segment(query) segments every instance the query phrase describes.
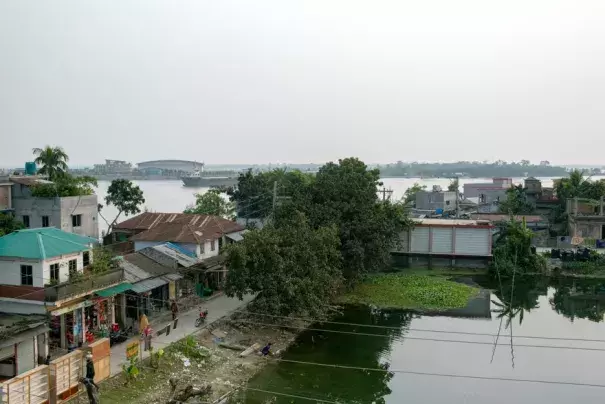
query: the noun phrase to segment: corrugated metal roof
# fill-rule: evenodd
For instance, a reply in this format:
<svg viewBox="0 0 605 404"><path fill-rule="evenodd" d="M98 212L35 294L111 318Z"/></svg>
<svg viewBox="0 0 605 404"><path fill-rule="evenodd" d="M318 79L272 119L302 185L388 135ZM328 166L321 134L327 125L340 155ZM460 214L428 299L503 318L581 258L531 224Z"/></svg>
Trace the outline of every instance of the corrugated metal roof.
<svg viewBox="0 0 605 404"><path fill-rule="evenodd" d="M138 252L134 253L123 256L123 259L129 263L150 274L153 276L161 275L173 272L174 269L164 266L142 254Z"/></svg>
<svg viewBox="0 0 605 404"><path fill-rule="evenodd" d="M510 220L510 216L505 214L474 213L476 214L471 214L471 219L478 220L488 220L494 222L506 221ZM546 221L547 220L538 215L516 215L514 220L521 222L524 217L527 223L533 223Z"/></svg>
<svg viewBox="0 0 605 404"><path fill-rule="evenodd" d="M0 238L0 256L42 260L49 258L90 250L92 245L99 242L98 240L91 238L63 231L53 227L26 229L11 233Z"/></svg>
<svg viewBox="0 0 605 404"><path fill-rule="evenodd" d="M427 218L425 219L414 219L415 222L420 225L456 226L483 226L487 225L486 221L476 220L454 219L439 219Z"/></svg>
<svg viewBox="0 0 605 404"><path fill-rule="evenodd" d="M180 251L176 250L166 243L161 245L151 247L155 250L167 256L172 259L177 260L178 264L184 267L189 267L199 262L199 260L190 256L184 254Z"/></svg>
<svg viewBox="0 0 605 404"><path fill-rule="evenodd" d="M134 236L131 240L140 241L159 241L178 242L199 244L205 240L210 240L218 238L224 234L244 230L244 226L217 216L193 214L175 213L160 213L146 212L120 223L113 228L116 230L142 230L142 232Z"/></svg>
<svg viewBox="0 0 605 404"><path fill-rule="evenodd" d="M245 234L247 230L243 230L241 231L235 232L227 234L226 233L226 237L234 241L238 242L243 240L243 234Z"/></svg>
<svg viewBox="0 0 605 404"><path fill-rule="evenodd" d="M133 287L130 289L136 293L143 293L151 290L168 283L168 281L162 277L156 277L158 278L153 278L142 281L137 283L131 286Z"/></svg>

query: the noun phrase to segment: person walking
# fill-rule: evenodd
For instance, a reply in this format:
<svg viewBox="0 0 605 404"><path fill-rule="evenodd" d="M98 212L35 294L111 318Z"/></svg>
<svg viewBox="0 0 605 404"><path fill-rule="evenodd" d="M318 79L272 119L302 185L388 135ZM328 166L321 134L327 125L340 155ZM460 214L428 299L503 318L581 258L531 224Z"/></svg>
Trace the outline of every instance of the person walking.
<svg viewBox="0 0 605 404"><path fill-rule="evenodd" d="M99 390L99 386L94 382L95 372L93 359L93 355L89 352L86 356L86 379L90 380L91 384L98 390Z"/></svg>
<svg viewBox="0 0 605 404"><path fill-rule="evenodd" d="M79 381L85 386L87 393L89 401L89 404L100 404L100 402L98 396L98 389L95 385L90 379L86 378L80 378Z"/></svg>
<svg viewBox="0 0 605 404"><path fill-rule="evenodd" d="M153 330L152 330L150 325L148 323L147 325L143 331L142 335L144 340L144 351L148 351L151 347L151 342Z"/></svg>
<svg viewBox="0 0 605 404"><path fill-rule="evenodd" d="M173 299L171 305L172 319L173 321L177 318L178 314L178 306L176 302L177 301Z"/></svg>

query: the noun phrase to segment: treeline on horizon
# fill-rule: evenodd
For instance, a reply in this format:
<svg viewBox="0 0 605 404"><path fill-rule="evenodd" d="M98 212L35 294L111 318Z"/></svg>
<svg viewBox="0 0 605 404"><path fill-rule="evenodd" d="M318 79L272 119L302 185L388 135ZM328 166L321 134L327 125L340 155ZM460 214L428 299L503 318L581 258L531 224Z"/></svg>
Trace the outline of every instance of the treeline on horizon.
<svg viewBox="0 0 605 404"><path fill-rule="evenodd" d="M526 176L543 177L558 177L565 176L569 173L565 167L557 166L552 166L547 162L542 162L538 165L532 164L526 160L519 162L511 162L497 161L492 163L482 162L469 162L465 161L449 163L419 163L415 162L411 163L398 162L393 164L382 165L378 166L382 177L451 177L456 175L466 177L522 177Z"/></svg>

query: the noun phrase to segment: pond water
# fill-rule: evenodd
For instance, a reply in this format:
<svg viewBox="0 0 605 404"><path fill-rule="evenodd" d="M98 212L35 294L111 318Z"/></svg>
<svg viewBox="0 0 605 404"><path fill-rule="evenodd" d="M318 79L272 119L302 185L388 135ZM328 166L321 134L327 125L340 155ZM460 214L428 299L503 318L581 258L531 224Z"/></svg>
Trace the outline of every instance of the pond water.
<svg viewBox="0 0 605 404"><path fill-rule="evenodd" d="M493 291L486 295L486 314L482 316L474 311L475 318L466 318L459 312L455 315L421 315L406 311L380 311L358 306L346 308L343 314L331 320L360 325L316 324L312 327L321 331L305 331L283 357L285 361L270 364L248 384L250 388L287 394L289 397L247 390L245 403L263 403L275 396L275 403L339 402L350 403L504 403L568 403L575 399L582 403L602 403L605 392L605 325L602 321L605 308L605 282L563 279L517 278L511 300L512 284L506 282L502 288L487 279L475 278L476 283ZM524 336L564 338L569 340L520 338ZM578 386L559 382L603 385L599 387ZM494 340L501 324L499 342L494 354ZM527 381L493 380L487 378L518 379ZM553 384L529 382L529 380L549 381ZM338 365L344 368L320 366L316 364ZM568 339L600 340L604 342L580 341ZM511 355L511 331L514 337ZM458 334L448 332L474 333Z"/></svg>

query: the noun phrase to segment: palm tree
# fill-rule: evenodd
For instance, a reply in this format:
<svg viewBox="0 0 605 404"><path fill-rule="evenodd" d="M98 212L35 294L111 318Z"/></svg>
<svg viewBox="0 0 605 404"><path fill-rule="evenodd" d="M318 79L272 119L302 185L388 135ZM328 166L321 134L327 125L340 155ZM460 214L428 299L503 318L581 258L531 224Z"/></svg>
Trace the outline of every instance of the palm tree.
<svg viewBox="0 0 605 404"><path fill-rule="evenodd" d="M33 149L33 153L37 156L34 162L41 167L37 170L41 174L46 174L51 181L65 174L68 168L67 163L69 159L68 156L62 148L57 146L53 147L47 145L44 149L36 148Z"/></svg>

